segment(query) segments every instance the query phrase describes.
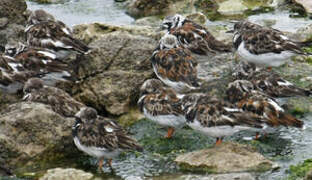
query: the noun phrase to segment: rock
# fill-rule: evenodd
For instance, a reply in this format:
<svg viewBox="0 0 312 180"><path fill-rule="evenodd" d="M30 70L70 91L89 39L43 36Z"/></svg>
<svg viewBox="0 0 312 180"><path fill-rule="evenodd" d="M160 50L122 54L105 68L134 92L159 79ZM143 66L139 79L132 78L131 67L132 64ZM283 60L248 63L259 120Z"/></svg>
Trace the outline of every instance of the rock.
<svg viewBox="0 0 312 180"><path fill-rule="evenodd" d="M9 19L10 23L24 24L25 20L26 22L26 17L23 16L23 13L26 11L27 7L25 0L1 0L0 3L0 18L1 18L5 17Z"/></svg>
<svg viewBox="0 0 312 180"><path fill-rule="evenodd" d="M249 8L245 5L244 5L243 1L239 0L234 0L230 1L225 1L219 4L218 12L223 15L225 15L229 16L238 14L242 14Z"/></svg>
<svg viewBox="0 0 312 180"><path fill-rule="evenodd" d="M14 171L14 173L34 164L40 164L44 161L47 163L58 158L64 159L68 156L72 155L76 152L76 148L73 146L71 134L71 127L74 122L74 118L64 118L52 111L51 107L38 103L20 102L9 106L1 111L0 120L0 159L4 159L6 164Z"/></svg>
<svg viewBox="0 0 312 180"><path fill-rule="evenodd" d="M59 168L54 168L56 169L51 169L47 171L48 172L44 174L43 177L39 178L39 180L67 180L71 179L80 180L89 180L93 179L94 175L90 173L81 170L70 168L65 169Z"/></svg>
<svg viewBox="0 0 312 180"><path fill-rule="evenodd" d="M306 180L312 180L312 169L306 174L305 179Z"/></svg>
<svg viewBox="0 0 312 180"><path fill-rule="evenodd" d="M162 18L161 20L158 16L147 16L149 17L144 17L136 20L134 23L136 25L144 26L148 26L158 28L160 28L162 22Z"/></svg>
<svg viewBox="0 0 312 180"><path fill-rule="evenodd" d="M307 14L312 14L312 1L308 0L294 0L292 1L302 6Z"/></svg>
<svg viewBox="0 0 312 180"><path fill-rule="evenodd" d="M290 170L288 179L300 179L311 180L312 178L311 174L312 168L312 159L306 159L308 160L303 160L305 161L296 165L291 165L289 170Z"/></svg>
<svg viewBox="0 0 312 180"><path fill-rule="evenodd" d="M194 13L187 15L186 14L186 18L191 20L199 24L204 25L206 23L207 19L207 18L203 13L197 12L198 13Z"/></svg>
<svg viewBox="0 0 312 180"><path fill-rule="evenodd" d="M211 175L207 177L207 180L255 180L255 177L253 176L249 173L232 173L230 174L225 174Z"/></svg>
<svg viewBox="0 0 312 180"><path fill-rule="evenodd" d="M29 0L32 1L43 4L51 4L64 3L68 1L69 0Z"/></svg>
<svg viewBox="0 0 312 180"><path fill-rule="evenodd" d="M9 19L5 17L1 18L0 19L0 29L4 28L9 22Z"/></svg>
<svg viewBox="0 0 312 180"><path fill-rule="evenodd" d="M25 35L24 31L25 27L22 25L17 24L13 23L14 24L9 24L5 25L5 29L0 29L0 48L4 48L7 43L11 41L17 41L24 42Z"/></svg>
<svg viewBox="0 0 312 180"><path fill-rule="evenodd" d="M190 13L194 11L194 4L193 0L178 0L174 1L168 0L131 0L128 5L127 8L127 13L132 16L136 18L150 16L160 15L164 16L177 13L183 14L188 13Z"/></svg>
<svg viewBox="0 0 312 180"><path fill-rule="evenodd" d="M152 76L152 72L151 65L149 59L158 43L159 35L147 27L119 26L111 26L102 24L89 24L91 25L80 26L74 31L78 32L77 37L91 43L88 45L92 48L92 52L78 59L78 68L77 72L80 82L76 84L73 90L74 97L80 101L97 109L101 112L116 115L121 115L127 113L131 108L136 107L136 101L138 100L139 88L146 79Z"/></svg>
<svg viewBox="0 0 312 180"><path fill-rule="evenodd" d="M27 7L26 2L23 0L1 0L0 3L0 49L2 49L3 50L7 42L11 39L15 41L20 41L24 42L25 35L24 34L24 26L26 21L26 17L24 15L25 10L26 11Z"/></svg>
<svg viewBox="0 0 312 180"><path fill-rule="evenodd" d="M183 170L194 171L206 172L213 173L224 173L243 172L247 171L262 172L267 171L271 169L275 166L273 162L267 159L250 146L246 145L242 145L235 143L228 142L212 148L196 151L188 153L178 156L175 160Z"/></svg>
<svg viewBox="0 0 312 180"><path fill-rule="evenodd" d="M263 12L265 12L273 10L274 8L278 6L278 2L269 0L260 1L246 0L216 0L208 1L202 0L198 0L194 3L197 8L197 9L202 11L210 20L215 20L227 18L243 18L248 16L248 14L265 11Z"/></svg>

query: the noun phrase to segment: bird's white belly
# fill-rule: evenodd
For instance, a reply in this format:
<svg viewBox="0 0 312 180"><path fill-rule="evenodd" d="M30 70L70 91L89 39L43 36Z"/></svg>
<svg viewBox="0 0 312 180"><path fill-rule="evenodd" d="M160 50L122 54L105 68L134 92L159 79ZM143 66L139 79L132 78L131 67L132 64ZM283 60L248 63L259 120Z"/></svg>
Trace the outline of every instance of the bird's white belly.
<svg viewBox="0 0 312 180"><path fill-rule="evenodd" d="M254 63L258 65L265 66L271 66L275 67L279 66L283 64L293 56L296 55L292 52L288 51L283 51L280 53L279 54L275 53L270 53L260 54L256 55L251 53L246 49L245 50L244 42L243 44L242 42L237 51L238 55L244 60L248 62Z"/></svg>
<svg viewBox="0 0 312 180"><path fill-rule="evenodd" d="M74 142L78 149L86 153L91 156L99 158L103 157L108 159L113 158L119 155L120 151L120 149L115 149L117 150L110 151L105 148L100 148L92 146L88 146L82 145L77 137L74 137Z"/></svg>
<svg viewBox="0 0 312 180"><path fill-rule="evenodd" d="M178 81L172 81L165 77L160 76L158 73L157 69L153 66L154 71L157 76L162 82L168 86L172 87L174 89L179 92L181 92L185 90L193 89L197 89L195 87L191 86L184 82Z"/></svg>
<svg viewBox="0 0 312 180"><path fill-rule="evenodd" d="M184 126L186 121L184 117L185 116L179 115L180 116L170 115L160 115L154 116L147 112L145 108L143 108L144 115L149 119L156 123L160 124L161 126L170 127L180 128Z"/></svg>
<svg viewBox="0 0 312 180"><path fill-rule="evenodd" d="M205 135L217 138L217 137L221 137L230 136L238 132L243 130L247 130L251 128L250 127L244 126L226 126L228 125L223 126L219 126L205 127L201 126L200 122L195 119L193 120L195 121L187 123L192 129L196 130Z"/></svg>

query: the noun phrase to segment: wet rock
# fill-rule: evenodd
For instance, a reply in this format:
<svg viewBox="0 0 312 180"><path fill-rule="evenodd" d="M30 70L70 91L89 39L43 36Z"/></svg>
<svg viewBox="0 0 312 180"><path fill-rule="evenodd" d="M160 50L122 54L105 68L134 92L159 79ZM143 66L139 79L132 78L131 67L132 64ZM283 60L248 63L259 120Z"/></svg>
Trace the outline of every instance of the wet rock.
<svg viewBox="0 0 312 180"><path fill-rule="evenodd" d="M308 14L312 15L312 1L308 0L294 0L292 1L302 6L307 14Z"/></svg>
<svg viewBox="0 0 312 180"><path fill-rule="evenodd" d="M311 180L312 163L312 159L308 159L303 162L298 164L299 165L291 165L290 168L290 172L289 179L303 179L303 178L307 180Z"/></svg>
<svg viewBox="0 0 312 180"><path fill-rule="evenodd" d="M255 177L253 176L249 173L233 173L229 174L225 174L213 175L208 176L207 179L208 180L255 180ZM202 179L205 180L206 180L206 179Z"/></svg>
<svg viewBox="0 0 312 180"><path fill-rule="evenodd" d="M305 179L306 180L312 180L312 169L306 174Z"/></svg>
<svg viewBox="0 0 312 180"><path fill-rule="evenodd" d="M63 3L68 1L70 0L29 0L32 1L43 4L52 4Z"/></svg>
<svg viewBox="0 0 312 180"><path fill-rule="evenodd" d="M147 27L119 26L113 26L97 24L90 24L92 25L79 26L78 29L85 29L82 31L78 30L77 38L79 37L87 42L92 42L88 45L93 49L91 53L78 59L77 72L80 81L73 90L74 97L79 100L98 109L101 112L116 115L121 115L130 111L131 107L136 107L136 102L138 98L139 88L146 78L151 77L152 73L151 65L149 59L154 49L157 45L160 36Z"/></svg>
<svg viewBox="0 0 312 180"><path fill-rule="evenodd" d="M39 180L67 180L71 179L80 180L89 180L93 179L94 175L90 173L81 170L70 168L65 169L59 168L54 168L56 169L51 169L47 171L48 172L44 174L43 177L39 178Z"/></svg>
<svg viewBox="0 0 312 180"><path fill-rule="evenodd" d="M0 159L4 159L4 163L8 165L13 171L15 173L20 171L28 166L35 164L39 165L38 161L41 163L46 160L47 163L56 158L66 159L66 152L70 157L75 151L75 147L73 146L71 134L71 127L74 121L74 118L64 118L54 112L49 106L37 103L20 102L9 106L1 111L0 120Z"/></svg>
<svg viewBox="0 0 312 180"><path fill-rule="evenodd" d="M188 153L178 156L175 160L180 166L182 169L190 171L196 171L214 173L228 173L249 171L262 172L270 170L277 166L273 162L267 159L250 146L246 145L241 145L236 143L232 143L228 142L212 148L196 151Z"/></svg>
<svg viewBox="0 0 312 180"><path fill-rule="evenodd" d="M246 17L250 14L253 14L259 12L266 12L275 9L273 8L278 6L278 3L274 1L268 0L261 1L245 0L217 0L209 1L201 0L197 0L195 3L196 7L204 13L209 19L214 20L229 18L242 18Z"/></svg>
<svg viewBox="0 0 312 180"><path fill-rule="evenodd" d="M127 8L127 13L132 16L137 18L142 17L158 15L166 16L166 15L178 13L184 14L193 12L194 8L194 1L190 0L179 0L175 1L167 0L131 0L128 5Z"/></svg>

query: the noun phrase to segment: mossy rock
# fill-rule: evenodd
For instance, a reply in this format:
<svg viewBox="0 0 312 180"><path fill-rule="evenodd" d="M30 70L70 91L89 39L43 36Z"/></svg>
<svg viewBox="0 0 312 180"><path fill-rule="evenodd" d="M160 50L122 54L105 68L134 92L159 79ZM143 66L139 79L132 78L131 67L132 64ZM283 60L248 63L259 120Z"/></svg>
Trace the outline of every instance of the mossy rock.
<svg viewBox="0 0 312 180"><path fill-rule="evenodd" d="M291 165L289 169L290 173L289 178L288 176L288 180L296 180L302 178L304 178L308 172L312 170L312 159L308 159L303 162L298 164L299 165Z"/></svg>

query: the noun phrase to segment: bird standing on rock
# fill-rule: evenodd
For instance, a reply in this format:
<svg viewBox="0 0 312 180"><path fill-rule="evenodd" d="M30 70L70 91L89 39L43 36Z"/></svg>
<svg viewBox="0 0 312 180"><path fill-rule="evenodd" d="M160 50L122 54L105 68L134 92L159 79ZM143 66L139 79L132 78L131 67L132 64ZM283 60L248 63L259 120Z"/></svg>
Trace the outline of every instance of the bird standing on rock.
<svg viewBox="0 0 312 180"><path fill-rule="evenodd" d="M121 152L129 150L143 151L143 148L139 145L137 141L131 138L124 129L113 121L109 119L104 118L98 115L96 110L92 108L88 107L84 107L75 115L76 121L72 128L72 133L75 145L80 150L86 153L91 156L95 157L99 159L98 165L100 170L102 169L104 158L108 159L108 164L112 169L112 158L118 156Z"/></svg>
<svg viewBox="0 0 312 180"><path fill-rule="evenodd" d="M246 21L241 21L234 24L234 31L233 44L239 56L244 60L248 62L254 63L259 66L274 67L280 66L285 63L293 56L298 54L301 55L310 55L303 51L302 47L308 46L312 44L312 42L296 42L291 40L282 32L273 28L265 27Z"/></svg>
<svg viewBox="0 0 312 180"><path fill-rule="evenodd" d="M176 37L170 34L165 34L161 39L158 47L153 53L151 60L154 71L158 78L167 85L179 92L186 91L200 87L197 76L197 61L191 56L191 52L184 48L179 46L178 42Z"/></svg>
<svg viewBox="0 0 312 180"><path fill-rule="evenodd" d="M167 30L167 33L171 34L177 37L178 40L181 45L182 46L190 50L195 54L206 55L209 53L216 54L214 53L232 52L232 44L225 44L217 39L211 35L211 33L206 30L206 28L192 21L187 19L178 13L173 16L169 16L165 17L162 23L162 28Z"/></svg>
<svg viewBox="0 0 312 180"><path fill-rule="evenodd" d="M25 30L27 37L27 44L33 46L37 47L46 48L55 51L70 50L75 51L79 53L84 54L88 53L90 49L86 44L77 39L73 37L70 30L63 22L56 21L50 17L52 16L42 10L38 11L34 11L30 16L28 22L29 23ZM36 14L44 14L41 16Z"/></svg>

